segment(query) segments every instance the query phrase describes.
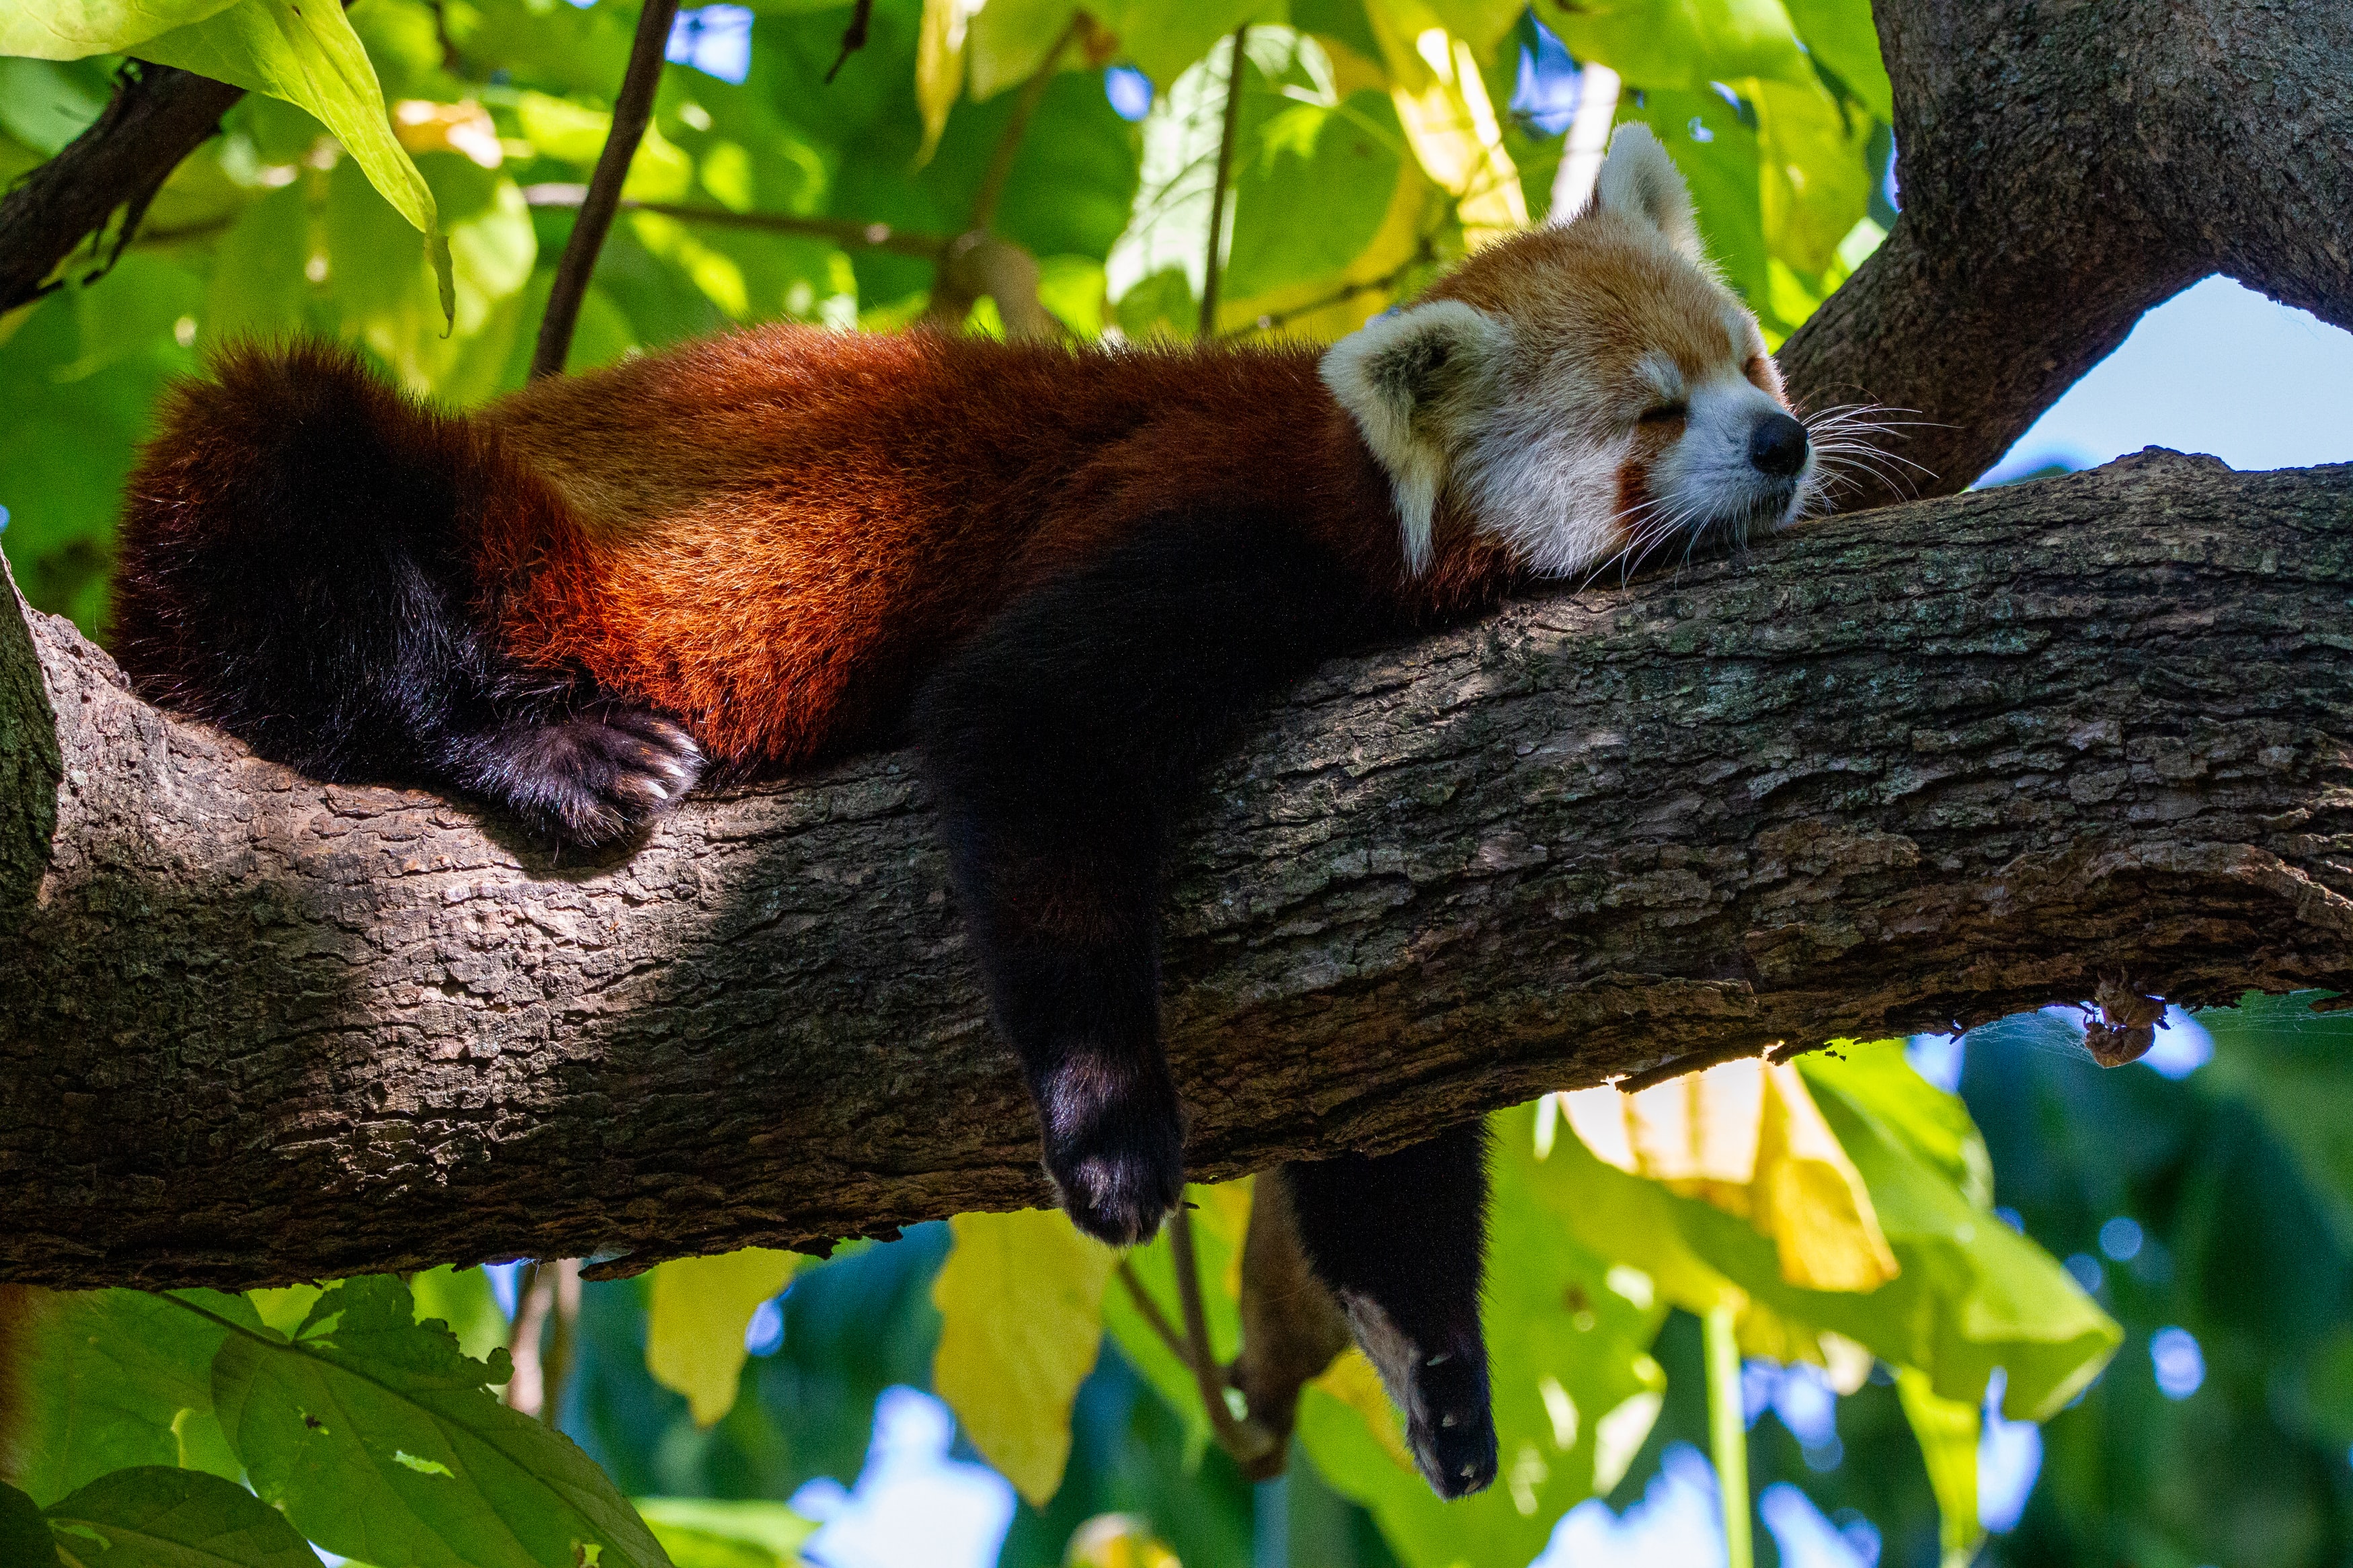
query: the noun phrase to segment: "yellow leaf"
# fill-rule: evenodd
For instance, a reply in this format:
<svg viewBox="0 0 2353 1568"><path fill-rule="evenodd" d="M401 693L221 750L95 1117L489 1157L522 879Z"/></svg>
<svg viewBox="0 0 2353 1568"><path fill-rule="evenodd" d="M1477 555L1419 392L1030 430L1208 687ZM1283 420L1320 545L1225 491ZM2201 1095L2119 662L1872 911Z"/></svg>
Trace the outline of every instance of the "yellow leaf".
<svg viewBox="0 0 2353 1568"><path fill-rule="evenodd" d="M503 147L493 121L479 103L470 98L453 104L414 99L402 100L394 106L393 116L397 140L411 153L452 151L488 170L499 167L503 160Z"/></svg>
<svg viewBox="0 0 2353 1568"><path fill-rule="evenodd" d="M1034 1505L1042 1507L1058 1490L1071 1447L1071 1410L1079 1386L1096 1361L1101 1337L1103 1289L1116 1260L1108 1247L1076 1232L1059 1210L956 1215L951 1222L955 1247L934 1283L932 1300L944 1318L934 1365L934 1389L952 1406L976 1449Z"/></svg>
<svg viewBox="0 0 2353 1568"><path fill-rule="evenodd" d="M658 1383L687 1396L695 1425L707 1428L725 1415L734 1404L746 1355L745 1329L757 1306L779 1293L805 1260L796 1254L762 1248L747 1248L720 1256L676 1259L659 1266L648 1275L647 1369Z"/></svg>
<svg viewBox="0 0 2353 1568"><path fill-rule="evenodd" d="M1504 147L1501 130L1470 44L1448 32L1423 0L1369 0L1366 9L1389 75L1391 95L1409 144L1429 177L1455 196L1467 241L1473 246L1526 226L1530 218L1516 168Z"/></svg>
<svg viewBox="0 0 2353 1568"><path fill-rule="evenodd" d="M965 41L970 18L979 6L976 0L925 0L918 35L916 64L916 97L923 122L923 137L914 164L919 169L928 163L935 151L952 109L964 86L965 72Z"/></svg>
<svg viewBox="0 0 2353 1568"><path fill-rule="evenodd" d="M1357 1414L1386 1453L1402 1468L1411 1473L1416 1468L1404 1442L1398 1416L1376 1369L1359 1348L1350 1347L1308 1385L1332 1395Z"/></svg>
<svg viewBox="0 0 2353 1568"><path fill-rule="evenodd" d="M969 89L975 101L983 101L1028 79L1043 65L1055 47L1061 42L1081 7L1068 0L993 0L988 4L969 8L972 22L966 40L969 50Z"/></svg>
<svg viewBox="0 0 2353 1568"><path fill-rule="evenodd" d="M1084 1521L1071 1536L1064 1557L1064 1568L1183 1568L1180 1561L1166 1544L1152 1535L1145 1521L1133 1515L1108 1512Z"/></svg>
<svg viewBox="0 0 2353 1568"><path fill-rule="evenodd" d="M1584 1144L1604 1162L1742 1217L1776 1243L1781 1276L1788 1283L1815 1290L1868 1291L1895 1277L1900 1268L1881 1227L1865 1184L1821 1116L1795 1066L1751 1059L1727 1063L1627 1096L1605 1088L1564 1096L1568 1120Z"/></svg>

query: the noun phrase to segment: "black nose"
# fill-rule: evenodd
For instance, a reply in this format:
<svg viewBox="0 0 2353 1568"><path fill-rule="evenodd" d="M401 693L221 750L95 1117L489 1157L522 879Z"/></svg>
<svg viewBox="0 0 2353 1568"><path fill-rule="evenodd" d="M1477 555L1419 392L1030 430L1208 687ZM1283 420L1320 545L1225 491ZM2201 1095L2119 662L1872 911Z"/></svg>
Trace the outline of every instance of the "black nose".
<svg viewBox="0 0 2353 1568"><path fill-rule="evenodd" d="M1754 427L1749 445L1749 459L1761 472L1778 478L1790 478L1801 470L1808 457L1808 440L1805 429L1797 419L1778 411L1759 420Z"/></svg>

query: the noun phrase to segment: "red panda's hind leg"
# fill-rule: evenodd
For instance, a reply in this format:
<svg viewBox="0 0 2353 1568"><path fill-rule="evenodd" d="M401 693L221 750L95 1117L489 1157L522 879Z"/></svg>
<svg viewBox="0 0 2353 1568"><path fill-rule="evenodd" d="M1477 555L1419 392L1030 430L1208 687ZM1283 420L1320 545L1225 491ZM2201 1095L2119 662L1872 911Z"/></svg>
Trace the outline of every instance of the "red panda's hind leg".
<svg viewBox="0 0 2353 1568"><path fill-rule="evenodd" d="M1472 1122L1388 1156L1355 1155L1287 1164L1277 1175L1287 1190L1301 1245L1314 1273L1339 1300L1354 1333L1407 1420L1407 1440L1426 1479L1441 1497L1451 1499L1484 1489L1497 1473L1498 1440L1492 1415L1488 1362L1480 1314L1487 1195L1487 1136L1483 1123Z"/></svg>
<svg viewBox="0 0 2353 1568"><path fill-rule="evenodd" d="M482 430L411 401L335 345L299 342L280 349L235 348L215 363L216 382L181 382L165 400L161 427L129 483L115 592L114 652L142 695L222 727L265 756L329 781L414 783L485 797L543 836L596 845L628 835L674 803L696 780L702 758L686 733L657 714L614 700L585 679L526 668L504 653L475 565L488 528L562 524L554 496Z"/></svg>

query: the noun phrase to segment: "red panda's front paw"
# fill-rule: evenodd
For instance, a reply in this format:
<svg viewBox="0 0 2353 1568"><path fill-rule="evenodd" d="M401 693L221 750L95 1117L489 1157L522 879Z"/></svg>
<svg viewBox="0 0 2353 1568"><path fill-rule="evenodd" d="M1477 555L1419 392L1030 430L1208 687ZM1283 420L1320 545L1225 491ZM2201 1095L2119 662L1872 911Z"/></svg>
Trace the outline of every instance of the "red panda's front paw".
<svg viewBox="0 0 2353 1568"><path fill-rule="evenodd" d="M518 813L533 830L562 844L596 847L626 837L675 805L694 785L703 770L703 754L682 727L643 710L623 709L514 729L501 737L489 769L489 790Z"/></svg>

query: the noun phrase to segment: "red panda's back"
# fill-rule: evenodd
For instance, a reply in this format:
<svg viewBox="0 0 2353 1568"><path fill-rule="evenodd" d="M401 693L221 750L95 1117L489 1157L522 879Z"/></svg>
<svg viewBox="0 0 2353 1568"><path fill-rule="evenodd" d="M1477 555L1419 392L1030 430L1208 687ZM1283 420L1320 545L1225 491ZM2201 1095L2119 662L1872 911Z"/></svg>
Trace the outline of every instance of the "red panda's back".
<svg viewBox="0 0 2353 1568"><path fill-rule="evenodd" d="M878 737L939 657L1026 584L1085 561L1141 517L1237 502L1298 515L1301 526L1363 509L1362 479L1307 353L1099 352L916 334L886 336L782 327L729 335L583 376L539 383L486 412L510 448L554 483L577 519L576 532L486 539L484 559L511 650L533 663L586 668L605 687L679 714L714 755L742 766L787 766Z"/></svg>

